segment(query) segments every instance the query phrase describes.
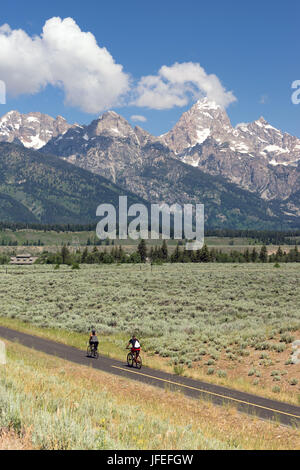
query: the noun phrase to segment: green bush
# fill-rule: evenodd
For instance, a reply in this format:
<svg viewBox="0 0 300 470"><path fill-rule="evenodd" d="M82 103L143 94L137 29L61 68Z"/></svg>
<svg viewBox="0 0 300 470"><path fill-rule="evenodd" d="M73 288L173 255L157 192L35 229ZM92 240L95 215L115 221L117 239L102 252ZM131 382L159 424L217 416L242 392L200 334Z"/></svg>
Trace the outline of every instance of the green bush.
<svg viewBox="0 0 300 470"><path fill-rule="evenodd" d="M227 372L223 370L219 370L217 374L218 376L218 377L222 378L226 378L227 376Z"/></svg>
<svg viewBox="0 0 300 470"><path fill-rule="evenodd" d="M183 375L184 371L184 366L182 365L174 365L173 371L174 369L174 374L179 375L179 376Z"/></svg>

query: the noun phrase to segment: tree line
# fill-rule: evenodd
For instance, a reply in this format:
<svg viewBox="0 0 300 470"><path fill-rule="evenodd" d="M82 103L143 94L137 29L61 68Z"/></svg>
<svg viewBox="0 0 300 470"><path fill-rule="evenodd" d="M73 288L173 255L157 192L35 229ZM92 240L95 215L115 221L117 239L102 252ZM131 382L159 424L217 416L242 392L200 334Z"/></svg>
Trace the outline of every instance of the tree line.
<svg viewBox="0 0 300 470"><path fill-rule="evenodd" d="M171 253L165 239L160 246L148 247L145 240L140 240L136 250L130 254L125 252L122 246L114 246L110 249L106 248L101 252L95 245L90 252L87 247L82 251L78 249L74 252L70 250L68 246L64 245L61 250L55 253L45 251L38 258L37 263L44 264L56 264L54 265L66 264L76 266L80 264L97 264L128 263L144 263L148 262L152 264L173 263L208 263L212 262L221 263L275 263L300 262L300 253L297 246L286 252L279 247L276 252L269 255L265 244L258 250L254 247L251 249L247 248L242 252L232 250L228 253L216 248L209 249L206 244L200 249L194 251L188 250L178 244Z"/></svg>

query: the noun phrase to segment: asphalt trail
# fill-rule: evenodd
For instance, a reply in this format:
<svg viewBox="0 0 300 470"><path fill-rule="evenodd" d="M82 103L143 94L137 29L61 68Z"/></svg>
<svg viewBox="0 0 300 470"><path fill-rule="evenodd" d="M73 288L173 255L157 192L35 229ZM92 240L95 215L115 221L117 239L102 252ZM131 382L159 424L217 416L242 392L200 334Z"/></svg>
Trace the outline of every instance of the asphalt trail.
<svg viewBox="0 0 300 470"><path fill-rule="evenodd" d="M123 362L103 356L99 356L97 360L86 357L85 351L49 340L0 326L0 337L11 341L15 341L27 347L79 364L92 367L127 379L134 380L154 386L175 391L179 391L184 394L195 399L200 398L208 399L215 404L219 405L228 404L235 405L238 411L257 416L259 418L267 420L272 420L288 426L296 426L300 427L300 407L289 404L216 385L184 377L145 367L140 370L128 367L125 361ZM126 353L124 349L124 360Z"/></svg>

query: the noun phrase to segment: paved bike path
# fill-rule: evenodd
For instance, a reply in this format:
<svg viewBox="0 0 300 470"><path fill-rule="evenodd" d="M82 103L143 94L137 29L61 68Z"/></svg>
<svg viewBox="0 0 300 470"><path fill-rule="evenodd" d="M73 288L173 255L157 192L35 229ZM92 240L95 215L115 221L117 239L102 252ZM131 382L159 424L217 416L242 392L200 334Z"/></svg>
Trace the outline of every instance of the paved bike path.
<svg viewBox="0 0 300 470"><path fill-rule="evenodd" d="M300 427L300 406L293 405L235 390L185 377L175 375L143 366L141 370L134 368L129 368L126 363L100 355L98 359L93 359L86 357L85 351L46 339L0 326L0 337L12 341L16 341L25 346L79 364L87 366L129 379L134 380L158 387L171 390L179 391L188 396L194 398L203 398L208 399L215 404L222 405L227 403L235 405L238 410L249 414L253 414L260 418L270 420L274 420L288 426L296 425Z"/></svg>

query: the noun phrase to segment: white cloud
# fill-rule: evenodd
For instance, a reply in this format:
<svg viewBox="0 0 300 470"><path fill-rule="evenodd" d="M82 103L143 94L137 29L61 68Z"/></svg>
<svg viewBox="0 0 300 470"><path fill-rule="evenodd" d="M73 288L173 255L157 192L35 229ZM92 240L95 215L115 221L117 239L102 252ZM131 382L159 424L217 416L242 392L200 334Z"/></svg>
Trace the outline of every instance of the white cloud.
<svg viewBox="0 0 300 470"><path fill-rule="evenodd" d="M145 116L141 115L133 115L129 118L133 121L142 122L146 122L147 120L147 118Z"/></svg>
<svg viewBox="0 0 300 470"><path fill-rule="evenodd" d="M162 66L157 75L143 76L134 87L129 74L124 72L122 65L117 64L107 49L99 46L93 34L89 32L83 32L72 18L54 17L46 21L41 35L31 37L23 29L13 30L6 23L0 27L0 79L5 82L8 95L36 94L49 85L59 87L64 91L66 104L90 113L99 113L111 108L128 104L156 109L170 109L176 106L183 107L191 101L206 96L225 108L236 99L232 92L225 89L216 75L209 74L196 62L176 63L171 66ZM146 118L136 115L131 118L143 122Z"/></svg>
<svg viewBox="0 0 300 470"><path fill-rule="evenodd" d="M122 96L126 94L130 87L129 75L124 72L122 66L116 63L106 48L99 47L93 34L89 32L83 32L72 18L63 19L54 17L45 22L41 36L30 37L24 30L13 30L6 24L0 27L0 77L6 84L7 92L14 96L37 93L49 84L60 87L64 90L66 104L81 108L84 112L95 113L100 112L122 103Z"/></svg>
<svg viewBox="0 0 300 470"><path fill-rule="evenodd" d="M231 103L237 100L231 91L227 91L222 85L218 77L213 74L208 75L204 69L197 63L188 62L184 63L176 63L171 66L162 66L157 75L142 76L137 85L135 98L132 104L143 107L148 107L154 109L169 109L178 106L185 106L190 101L191 97L197 99L206 96L211 100L223 107L227 107Z"/></svg>

